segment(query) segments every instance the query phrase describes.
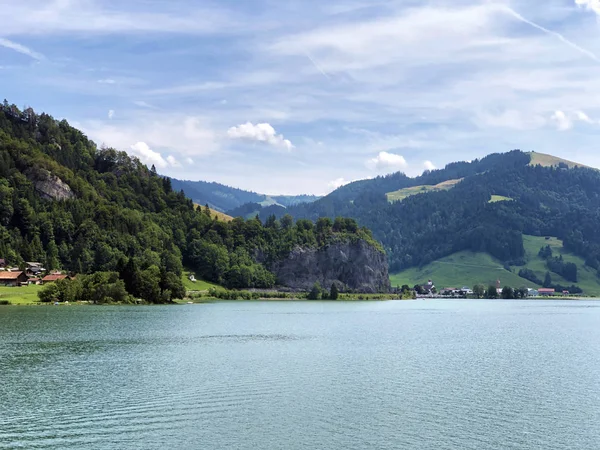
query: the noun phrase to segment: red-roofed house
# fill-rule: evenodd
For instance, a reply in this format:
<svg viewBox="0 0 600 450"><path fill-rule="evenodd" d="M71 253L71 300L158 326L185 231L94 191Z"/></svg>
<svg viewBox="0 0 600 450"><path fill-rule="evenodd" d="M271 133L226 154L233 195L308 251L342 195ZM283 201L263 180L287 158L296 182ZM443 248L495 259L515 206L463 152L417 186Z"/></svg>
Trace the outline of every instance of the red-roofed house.
<svg viewBox="0 0 600 450"><path fill-rule="evenodd" d="M17 272L1 271L0 274L0 285L5 286L10 286L12 287L19 286L23 283L27 283L28 279L25 273L21 271Z"/></svg>
<svg viewBox="0 0 600 450"><path fill-rule="evenodd" d="M42 280L43 283L49 283L54 282L58 280L68 279L72 279L67 275L63 274L49 274L51 275L46 275Z"/></svg>

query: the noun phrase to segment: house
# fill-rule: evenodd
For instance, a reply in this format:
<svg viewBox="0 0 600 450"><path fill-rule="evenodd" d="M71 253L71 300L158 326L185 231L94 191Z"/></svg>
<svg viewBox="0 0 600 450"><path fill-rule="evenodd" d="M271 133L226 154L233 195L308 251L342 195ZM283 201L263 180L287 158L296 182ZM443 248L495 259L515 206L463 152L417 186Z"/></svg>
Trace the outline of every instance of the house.
<svg viewBox="0 0 600 450"><path fill-rule="evenodd" d="M42 279L38 277L32 276L34 277L29 277L28 281L28 285L29 284L41 285L42 283Z"/></svg>
<svg viewBox="0 0 600 450"><path fill-rule="evenodd" d="M563 290L562 294L566 296L570 295L570 291L566 290Z"/></svg>
<svg viewBox="0 0 600 450"><path fill-rule="evenodd" d="M45 270L42 266L42 264L37 262L26 262L26 270L28 274L37 275Z"/></svg>
<svg viewBox="0 0 600 450"><path fill-rule="evenodd" d="M544 296L553 296L555 293L555 289L551 288L539 288L538 291L539 295Z"/></svg>
<svg viewBox="0 0 600 450"><path fill-rule="evenodd" d="M445 287L447 288L443 288L440 292L440 294L445 296L449 295L453 295L457 294L459 290L457 288L451 287Z"/></svg>
<svg viewBox="0 0 600 450"><path fill-rule="evenodd" d="M539 291L535 289L528 288L528 296L531 297L538 297L539 295Z"/></svg>
<svg viewBox="0 0 600 450"><path fill-rule="evenodd" d="M421 286L423 293L428 295L433 293L435 289L435 285L433 284L432 280L428 280L428 283L424 285Z"/></svg>
<svg viewBox="0 0 600 450"><path fill-rule="evenodd" d="M22 284L27 284L28 279L26 275L23 271L15 272L4 271L0 273L0 286L7 286L14 287L19 286Z"/></svg>
<svg viewBox="0 0 600 450"><path fill-rule="evenodd" d="M63 274L49 274L51 275L47 275L41 280L44 284L66 279L70 280L71 278L70 276Z"/></svg>

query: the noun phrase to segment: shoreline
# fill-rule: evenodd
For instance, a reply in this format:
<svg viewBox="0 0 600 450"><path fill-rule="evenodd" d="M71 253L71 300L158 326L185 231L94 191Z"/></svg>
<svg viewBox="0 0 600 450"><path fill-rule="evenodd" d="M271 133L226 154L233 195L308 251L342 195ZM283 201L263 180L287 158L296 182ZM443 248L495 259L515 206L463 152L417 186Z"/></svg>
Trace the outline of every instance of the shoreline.
<svg viewBox="0 0 600 450"><path fill-rule="evenodd" d="M315 300L311 300L304 298L281 298L235 299L205 298L193 300L177 300L171 303L158 304L146 303L112 303L96 304L85 301L81 301L69 303L57 303L27 302L0 304L0 308L5 307L46 307L59 306L63 307L76 306L96 306L100 307L105 306L169 306L196 305L223 302L379 302L402 301L452 300L479 301L524 301L554 300L587 301L600 301L600 297L540 297L520 299L479 299L457 298L444 298L440 297L428 298L421 298L412 299L388 298L365 298L361 299L353 298L342 298L334 300L323 299Z"/></svg>

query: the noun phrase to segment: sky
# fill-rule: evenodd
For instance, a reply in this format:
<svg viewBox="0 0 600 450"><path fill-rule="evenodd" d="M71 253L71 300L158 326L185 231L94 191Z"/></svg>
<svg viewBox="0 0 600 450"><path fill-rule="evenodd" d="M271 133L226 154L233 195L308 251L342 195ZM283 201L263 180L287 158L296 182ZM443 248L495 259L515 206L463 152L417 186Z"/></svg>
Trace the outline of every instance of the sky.
<svg viewBox="0 0 600 450"><path fill-rule="evenodd" d="M350 181L401 171L413 176L457 160L468 160L515 149L548 153L600 168L600 152L596 152L600 127L600 0L317 0L30 0L26 1L0 0L0 98L66 119L98 144L129 152L165 175L182 179L214 181L267 194L324 194Z"/></svg>

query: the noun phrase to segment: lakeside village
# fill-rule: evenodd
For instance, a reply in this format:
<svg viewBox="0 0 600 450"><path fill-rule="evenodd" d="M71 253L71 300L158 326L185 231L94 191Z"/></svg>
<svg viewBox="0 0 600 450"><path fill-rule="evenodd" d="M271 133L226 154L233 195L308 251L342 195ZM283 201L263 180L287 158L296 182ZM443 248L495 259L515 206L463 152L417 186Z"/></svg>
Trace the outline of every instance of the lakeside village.
<svg viewBox="0 0 600 450"><path fill-rule="evenodd" d="M4 259L0 259L0 286L9 287L18 287L32 285L41 285L54 282L58 280L70 279L75 277L58 271L47 271L40 262L26 262L24 270L18 267L6 267L6 263Z"/></svg>
<svg viewBox="0 0 600 450"><path fill-rule="evenodd" d="M472 288L465 286L460 288L446 287L438 290L432 280L422 285L416 285L412 290L417 298L519 298L565 296L570 296L570 291L557 292L554 288L543 288L535 289L522 287L517 289L506 287L501 288L501 283L498 279L495 286L491 285L487 287L478 284ZM9 287L18 287L32 285L41 285L62 280L69 280L76 277L72 274L66 274L59 271L47 271L40 262L25 262L24 270L18 267L6 267L5 259L0 259L0 286ZM194 276L190 274L189 279L193 282L197 281ZM403 286L401 291L410 290L409 286Z"/></svg>
<svg viewBox="0 0 600 450"><path fill-rule="evenodd" d="M495 286L491 285L487 287L483 285L477 285L472 288L464 286L462 288L446 287L438 290L431 279L426 284L420 285L416 285L414 289L417 298L503 298L507 299L522 298L548 297L557 296L569 296L570 292L566 290L558 292L553 288L543 288L535 289L523 287L515 289L507 286L501 288L501 281L497 280Z"/></svg>

